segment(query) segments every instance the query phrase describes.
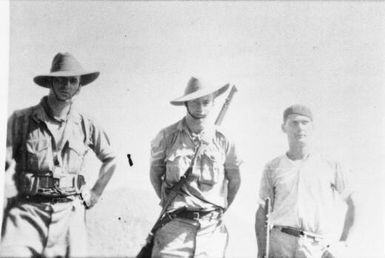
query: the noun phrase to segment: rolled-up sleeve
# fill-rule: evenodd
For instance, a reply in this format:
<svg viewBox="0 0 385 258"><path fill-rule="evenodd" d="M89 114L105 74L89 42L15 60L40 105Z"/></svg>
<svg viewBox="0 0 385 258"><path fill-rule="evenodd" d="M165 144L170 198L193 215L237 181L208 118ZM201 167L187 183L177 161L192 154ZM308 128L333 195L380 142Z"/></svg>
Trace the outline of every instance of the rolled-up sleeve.
<svg viewBox="0 0 385 258"><path fill-rule="evenodd" d="M105 162L113 159L117 156L116 155L111 145L110 139L109 138L107 134L99 125L95 124L95 122L91 121L90 120L91 127L90 148L93 150L100 161Z"/></svg>
<svg viewBox="0 0 385 258"><path fill-rule="evenodd" d="M166 146L166 142L165 135L163 131L162 131L157 134L157 135L151 142L151 150L150 169L150 173L162 174L163 175L165 171L166 166L165 162L166 150L165 152Z"/></svg>
<svg viewBox="0 0 385 258"><path fill-rule="evenodd" d="M242 163L239 153L234 142L230 141L229 140L226 153L225 162L224 164L225 170L238 169L239 167Z"/></svg>
<svg viewBox="0 0 385 258"><path fill-rule="evenodd" d="M351 171L344 168L341 164L337 163L335 166L335 187L336 189L343 199L345 199L351 195L355 190L354 184L352 178Z"/></svg>

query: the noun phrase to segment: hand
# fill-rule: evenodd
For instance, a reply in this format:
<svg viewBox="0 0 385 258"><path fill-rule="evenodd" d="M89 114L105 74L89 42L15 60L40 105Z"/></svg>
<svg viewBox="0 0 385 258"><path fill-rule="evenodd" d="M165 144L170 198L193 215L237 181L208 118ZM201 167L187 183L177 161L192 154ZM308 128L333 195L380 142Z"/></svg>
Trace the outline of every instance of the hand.
<svg viewBox="0 0 385 258"><path fill-rule="evenodd" d="M266 255L265 248L264 246L263 248L260 249L262 250L258 250L257 257L258 258L265 258Z"/></svg>
<svg viewBox="0 0 385 258"><path fill-rule="evenodd" d="M338 241L340 242L336 242L329 245L325 251L322 256L322 258L333 258L346 257L347 253L348 244L344 241Z"/></svg>
<svg viewBox="0 0 385 258"><path fill-rule="evenodd" d="M95 193L94 191L86 189L84 189L81 193L81 197L83 201L84 206L88 209L92 208L97 202L100 196Z"/></svg>
<svg viewBox="0 0 385 258"><path fill-rule="evenodd" d="M266 257L264 256L264 252L260 252L262 253L258 252L257 257L258 258L262 258Z"/></svg>

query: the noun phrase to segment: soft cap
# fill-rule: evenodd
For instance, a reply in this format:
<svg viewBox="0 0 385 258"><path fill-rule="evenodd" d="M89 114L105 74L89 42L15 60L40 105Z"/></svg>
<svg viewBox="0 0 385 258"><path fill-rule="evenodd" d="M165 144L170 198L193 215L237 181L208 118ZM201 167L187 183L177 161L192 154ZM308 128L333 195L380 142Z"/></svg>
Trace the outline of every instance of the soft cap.
<svg viewBox="0 0 385 258"><path fill-rule="evenodd" d="M283 114L283 121L285 122L287 119L289 115L294 114L301 115L305 116L309 118L313 121L313 116L311 111L310 108L307 107L303 105L297 104L293 105L292 105L285 109L284 113Z"/></svg>

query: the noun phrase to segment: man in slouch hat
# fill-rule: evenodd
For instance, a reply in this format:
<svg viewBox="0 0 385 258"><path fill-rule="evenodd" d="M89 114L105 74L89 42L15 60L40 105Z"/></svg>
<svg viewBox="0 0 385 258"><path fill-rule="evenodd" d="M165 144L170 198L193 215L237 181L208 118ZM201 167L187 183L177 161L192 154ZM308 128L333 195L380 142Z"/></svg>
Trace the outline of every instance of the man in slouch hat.
<svg viewBox="0 0 385 258"><path fill-rule="evenodd" d="M310 109L303 105L292 105L284 111L283 118L282 131L287 135L289 150L284 154L267 163L262 176L259 193L259 207L257 211L255 227L260 258L265 252L265 231L264 227L265 215L265 199L270 198L272 205L272 211L268 216L270 224L270 239L269 257L317 257L328 258L346 256L347 244L355 223L356 205L354 189L349 173L337 162L315 151L312 144L313 124L313 115ZM338 219L336 211L339 197L345 202L347 207L343 225Z"/></svg>
<svg viewBox="0 0 385 258"><path fill-rule="evenodd" d="M66 257L71 256L86 257L86 233L84 219L84 212L95 205L113 174L116 166L114 153L107 135L99 125L92 119L77 111L72 104L83 86L90 84L99 76L99 71L85 71L76 59L69 53L58 53L53 60L50 73L36 76L33 81L38 85L49 89L49 94L41 99L40 103L35 106L14 112L8 120L6 169L14 166L15 171L14 178L16 187L18 191L15 202L7 208L4 216L2 238L0 249L0 257ZM83 171L85 156L90 148L102 163L98 177L93 187L86 187Z"/></svg>
<svg viewBox="0 0 385 258"><path fill-rule="evenodd" d="M187 181L181 188L176 198L166 207L168 214L172 219L155 233L152 257L223 257L227 246L228 234L222 219L222 215L233 201L240 186L240 161L234 144L221 130L214 125L210 112L213 108L215 98L225 92L229 85L214 87L201 79L192 77L186 87L184 96L171 101L171 105L186 106L186 115L181 120L161 130L151 144L151 156L150 179L156 193L161 200L161 205L164 206L171 188L175 185L185 173L192 164L192 172ZM194 153L197 152L196 157L193 162Z"/></svg>

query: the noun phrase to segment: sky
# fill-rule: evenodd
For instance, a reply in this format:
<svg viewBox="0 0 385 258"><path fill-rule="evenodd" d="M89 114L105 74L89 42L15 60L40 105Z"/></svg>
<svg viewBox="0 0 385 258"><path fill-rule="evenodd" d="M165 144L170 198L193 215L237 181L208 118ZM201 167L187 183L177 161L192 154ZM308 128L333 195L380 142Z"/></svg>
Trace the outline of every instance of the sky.
<svg viewBox="0 0 385 258"><path fill-rule="evenodd" d="M71 52L88 70L98 70L102 73L95 82L83 88L76 101L77 108L95 118L108 133L119 157L119 168L106 191L126 187L146 190L156 200L148 177L150 142L159 130L181 119L185 114L185 108L170 105L169 101L182 95L190 76L209 78L219 86L229 82L238 89L221 127L236 141L244 162L242 169L243 183L237 198L229 212L229 229L248 243L244 243L249 255L254 253L253 216L256 210L259 180L265 163L287 150L287 140L281 129L283 109L292 104L301 103L310 106L315 116L315 144L318 150L342 162L351 169L357 188L362 194L361 232L373 233L366 241L357 241L362 249L370 246L373 257L383 252L383 202L382 196L384 161L384 108L385 4L378 2L328 1L262 2L178 1L167 2L79 1L12 1L10 5L10 36L8 98L7 117L15 110L36 104L48 91L32 82L34 76L48 72L54 55L59 52ZM93 157L89 157L89 181L95 179L99 164ZM230 218L250 218L250 228L239 230ZM234 254L240 251L234 242L228 250ZM134 163L130 168L125 155L130 153ZM217 99L216 114L224 100L223 96Z"/></svg>

